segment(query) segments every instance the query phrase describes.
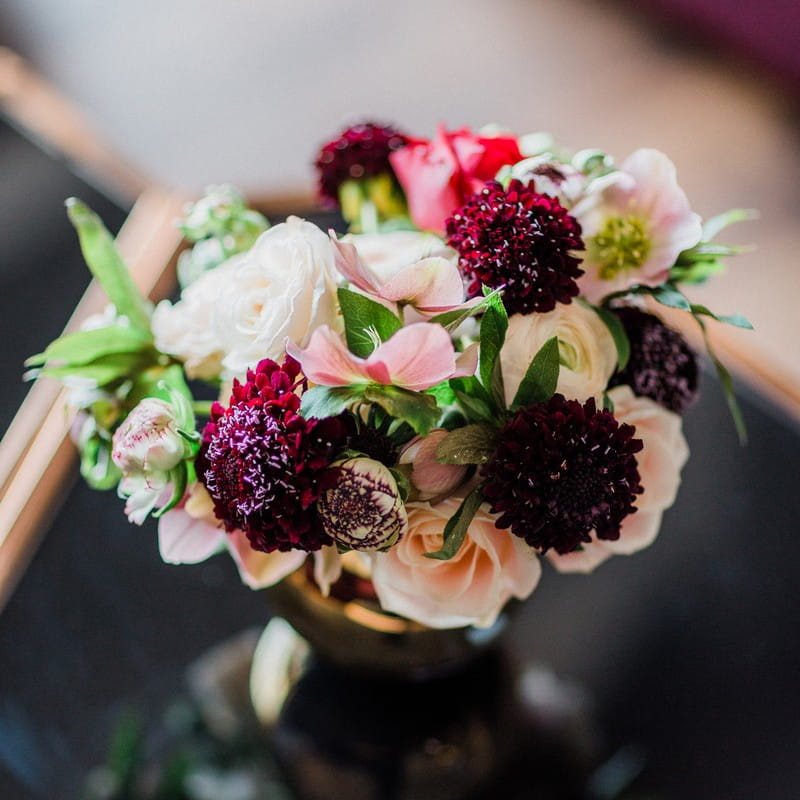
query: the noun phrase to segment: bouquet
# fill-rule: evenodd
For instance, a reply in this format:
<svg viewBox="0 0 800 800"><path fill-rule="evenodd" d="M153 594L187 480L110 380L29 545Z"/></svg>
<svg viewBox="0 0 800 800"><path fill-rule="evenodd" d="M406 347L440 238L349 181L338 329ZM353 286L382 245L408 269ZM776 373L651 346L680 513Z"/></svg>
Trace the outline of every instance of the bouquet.
<svg viewBox="0 0 800 800"><path fill-rule="evenodd" d="M589 572L613 555L634 553L654 542L664 512L674 501L688 452L680 416L697 396L698 359L683 337L652 311L660 304L693 316L704 331L708 318L749 328L741 315L719 316L687 299L681 287L709 279L737 249L712 242L719 229L749 215L737 209L704 222L691 208L666 154L640 148L619 164L600 150L567 151L542 134L518 137L499 130L440 129L433 140L411 137L391 127L363 122L322 146L316 161L321 201L340 212L349 230L338 235L295 216L272 226L231 187L216 187L189 208L180 225L191 245L179 258L180 298L153 306L139 296L102 222L78 200L67 201L88 265L111 299L108 311L27 361L34 375L54 375L70 387L82 473L94 488L117 488L131 522L157 517L160 553L167 563L194 563L227 549L248 586L261 589L305 568L323 593L336 593L343 571L358 574L382 609L434 628L491 625L507 602L533 593L545 558L560 572ZM729 375L712 353L740 428Z"/></svg>

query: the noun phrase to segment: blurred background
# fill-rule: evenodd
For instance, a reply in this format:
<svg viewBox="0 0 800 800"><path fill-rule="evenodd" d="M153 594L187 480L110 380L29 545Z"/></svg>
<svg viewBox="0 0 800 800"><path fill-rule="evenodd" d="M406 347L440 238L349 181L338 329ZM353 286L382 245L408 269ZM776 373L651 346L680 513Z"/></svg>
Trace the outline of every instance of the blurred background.
<svg viewBox="0 0 800 800"><path fill-rule="evenodd" d="M453 127L496 122L518 133L547 129L566 145L600 147L622 158L639 145L664 149L677 164L679 180L703 217L734 206L759 208L762 219L727 233L727 242L758 242L756 252L732 261L733 277L699 293L720 312L745 311L758 332L738 337L753 361L766 360L784 375L800 384L800 360L786 343L800 339L800 318L793 305L800 292L798 212L800 208L800 152L796 122L800 63L800 6L793 0L651 0L647 3L525 0L408 0L400 4L363 0L230 0L223 4L182 0L145 0L126 4L104 0L2 0L0 40L24 56L79 109L95 131L128 162L155 182L193 194L212 182L230 181L257 195L310 192L313 185L311 162L318 146L346 123L365 116L394 123L414 135L429 136L441 120Z"/></svg>

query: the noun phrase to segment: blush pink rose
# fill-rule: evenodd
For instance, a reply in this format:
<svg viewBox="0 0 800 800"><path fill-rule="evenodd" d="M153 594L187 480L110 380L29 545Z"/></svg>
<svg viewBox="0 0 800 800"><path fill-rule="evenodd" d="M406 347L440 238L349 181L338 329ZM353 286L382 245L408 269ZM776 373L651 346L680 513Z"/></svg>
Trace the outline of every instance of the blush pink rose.
<svg viewBox="0 0 800 800"><path fill-rule="evenodd" d="M449 561L426 558L425 553L441 549L444 526L460 505L461 498L451 497L435 505L425 502L408 502L408 532L396 546L384 553L375 553L372 557L372 580L382 608L434 628L452 628L473 625L480 627L491 626L506 603L513 597L523 599L530 595L538 583L541 569L536 553L521 539L495 527L494 518L484 505L478 510L458 553Z"/></svg>
<svg viewBox="0 0 800 800"><path fill-rule="evenodd" d="M443 233L446 219L473 194L481 189L486 181L493 179L501 167L516 163L523 158L515 136L482 136L474 133L467 127L451 132L440 126L434 140L413 140L405 147L390 154L391 164L407 198L410 214L415 224L422 230Z"/></svg>
<svg viewBox="0 0 800 800"><path fill-rule="evenodd" d="M647 398L635 396L629 386L618 386L608 393L614 404L614 414L618 421L636 426L636 436L643 441L643 449L636 455L644 493L636 499L637 511L623 520L619 539L615 541L600 540L595 537L579 551L562 555L549 551L547 557L560 572L589 572L614 554L631 554L650 546L658 534L663 512L674 503L680 483L680 472L688 458L689 450L682 432L681 417Z"/></svg>

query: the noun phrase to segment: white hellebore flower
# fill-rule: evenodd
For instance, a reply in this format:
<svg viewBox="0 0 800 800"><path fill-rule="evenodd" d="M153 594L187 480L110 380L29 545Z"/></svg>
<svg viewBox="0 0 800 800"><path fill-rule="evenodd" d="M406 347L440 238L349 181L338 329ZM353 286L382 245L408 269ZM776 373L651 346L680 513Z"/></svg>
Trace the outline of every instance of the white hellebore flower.
<svg viewBox="0 0 800 800"><path fill-rule="evenodd" d="M123 475L118 488L119 496L127 498L126 513L130 521L140 525L159 502L163 506L169 502L170 496L167 492L184 460L191 456L191 447L178 430L184 422L171 404L157 398L148 397L141 401L128 415L113 435L112 459Z"/></svg>
<svg viewBox="0 0 800 800"><path fill-rule="evenodd" d="M686 195L677 183L675 167L667 156L655 149L639 149L626 159L620 169L590 183L587 196L572 209L572 213L582 225L586 251L582 267L587 273L577 281L581 292L590 302L597 303L609 293L624 290L635 285L657 286L665 281L680 252L696 245L701 237L701 218L691 210Z"/></svg>
<svg viewBox="0 0 800 800"><path fill-rule="evenodd" d="M305 347L314 329L324 325L339 327L333 245L326 234L314 225L297 217L289 217L286 222L273 227L261 235L250 250L238 257L216 300L216 310L213 321L214 332L224 351L223 367L225 376L239 375L265 358L282 360L286 338Z"/></svg>
<svg viewBox="0 0 800 800"><path fill-rule="evenodd" d="M601 398L617 365L617 352L612 336L596 312L579 302L558 305L552 312L511 316L504 344L500 353L506 401L510 405L531 362L542 346L554 336L558 337L561 366L556 390L567 398L584 401L590 397Z"/></svg>

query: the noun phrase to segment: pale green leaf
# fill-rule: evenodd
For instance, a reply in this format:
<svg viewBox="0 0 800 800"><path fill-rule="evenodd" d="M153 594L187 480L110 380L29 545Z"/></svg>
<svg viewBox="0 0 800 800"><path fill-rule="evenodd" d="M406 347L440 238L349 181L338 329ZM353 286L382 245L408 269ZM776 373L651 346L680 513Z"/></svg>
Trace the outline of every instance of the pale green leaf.
<svg viewBox="0 0 800 800"><path fill-rule="evenodd" d="M436 461L443 464L466 465L487 463L495 449L497 440L497 428L482 424L470 424L452 431L439 443L436 452Z"/></svg>

